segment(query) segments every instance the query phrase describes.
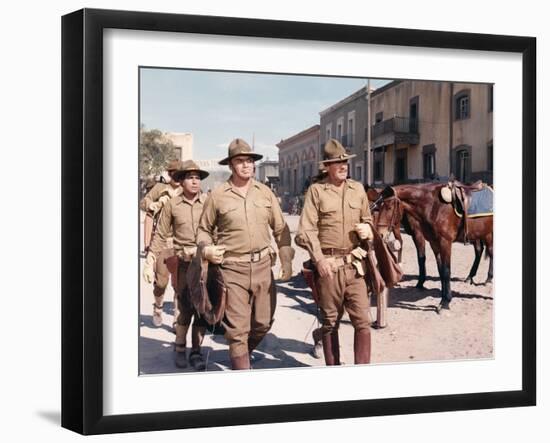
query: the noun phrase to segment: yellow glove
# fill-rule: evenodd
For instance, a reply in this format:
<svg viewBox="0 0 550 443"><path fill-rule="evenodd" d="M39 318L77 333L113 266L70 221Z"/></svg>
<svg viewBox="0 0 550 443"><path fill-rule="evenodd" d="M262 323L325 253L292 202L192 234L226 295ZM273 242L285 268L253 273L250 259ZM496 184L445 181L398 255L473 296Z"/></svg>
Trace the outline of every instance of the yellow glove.
<svg viewBox="0 0 550 443"><path fill-rule="evenodd" d="M154 268L156 261L155 253L149 252L146 257L146 258L142 273L144 280L149 284L153 283L155 274L154 269Z"/></svg>
<svg viewBox="0 0 550 443"><path fill-rule="evenodd" d="M183 259L187 261L188 261L192 260L195 256L196 255L197 247L195 246L189 247L185 247L184 245L183 250Z"/></svg>
<svg viewBox="0 0 550 443"><path fill-rule="evenodd" d="M281 264L281 268L278 276L278 280L283 281L289 281L292 277L292 261L295 255L295 250L290 246L284 246L279 249L279 255Z"/></svg>
<svg viewBox="0 0 550 443"><path fill-rule="evenodd" d="M171 197L167 195L164 195L160 197L158 201L161 205L162 206L164 206L171 198Z"/></svg>
<svg viewBox="0 0 550 443"><path fill-rule="evenodd" d="M221 264L223 261L223 256L225 252L225 246L221 245L212 245L206 246L203 250L203 258L214 264Z"/></svg>
<svg viewBox="0 0 550 443"><path fill-rule="evenodd" d="M353 255L356 259L360 260L364 259L367 255L367 251L360 247L357 247L351 251L351 255Z"/></svg>
<svg viewBox="0 0 550 443"><path fill-rule="evenodd" d="M372 240L373 238L373 234L371 226L367 223L356 223L354 228L358 235L360 239L365 240Z"/></svg>
<svg viewBox="0 0 550 443"><path fill-rule="evenodd" d="M150 204L148 208L153 214L154 216L161 208L162 210L162 204L158 201Z"/></svg>

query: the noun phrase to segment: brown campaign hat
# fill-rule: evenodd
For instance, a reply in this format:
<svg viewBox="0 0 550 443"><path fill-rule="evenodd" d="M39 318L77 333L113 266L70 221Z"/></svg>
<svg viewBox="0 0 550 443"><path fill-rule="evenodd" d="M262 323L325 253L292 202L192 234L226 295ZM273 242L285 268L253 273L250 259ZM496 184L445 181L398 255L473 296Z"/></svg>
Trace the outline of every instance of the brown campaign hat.
<svg viewBox="0 0 550 443"><path fill-rule="evenodd" d="M184 178L186 173L191 172L197 172L202 180L209 176L208 172L200 169L198 165L192 160L187 160L182 162L180 167L177 171L173 173L174 180L178 181Z"/></svg>
<svg viewBox="0 0 550 443"><path fill-rule="evenodd" d="M329 139L326 143L323 150L323 159L320 163L321 166L328 163L334 162L338 162L350 159L357 156L355 154L351 154L343 147L341 143L334 139Z"/></svg>
<svg viewBox="0 0 550 443"><path fill-rule="evenodd" d="M167 163L166 170L169 171L175 171L180 169L182 163L180 160L174 159L176 160L171 160Z"/></svg>
<svg viewBox="0 0 550 443"><path fill-rule="evenodd" d="M228 156L225 158L219 161L219 165L227 165L232 158L236 156L242 155L246 155L252 157L255 161L260 160L263 156L252 151L251 147L243 139L237 138L231 142L228 147Z"/></svg>

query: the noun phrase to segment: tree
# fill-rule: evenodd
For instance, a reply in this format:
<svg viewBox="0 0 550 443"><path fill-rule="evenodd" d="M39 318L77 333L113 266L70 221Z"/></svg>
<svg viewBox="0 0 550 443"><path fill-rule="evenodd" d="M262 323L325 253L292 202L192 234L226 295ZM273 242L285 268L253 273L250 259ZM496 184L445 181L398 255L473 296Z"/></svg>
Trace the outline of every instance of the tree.
<svg viewBox="0 0 550 443"><path fill-rule="evenodd" d="M174 145L171 140L167 139L161 131L157 129L146 130L142 127L140 130L140 149L139 153L140 171L140 177L143 181L150 176L160 174L165 168L168 161L176 159L177 156Z"/></svg>

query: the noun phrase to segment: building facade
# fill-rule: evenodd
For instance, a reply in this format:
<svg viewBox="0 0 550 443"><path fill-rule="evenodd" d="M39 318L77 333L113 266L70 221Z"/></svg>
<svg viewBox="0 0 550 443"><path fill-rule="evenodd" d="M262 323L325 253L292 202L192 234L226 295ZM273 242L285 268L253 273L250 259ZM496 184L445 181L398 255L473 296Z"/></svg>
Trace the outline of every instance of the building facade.
<svg viewBox="0 0 550 443"><path fill-rule="evenodd" d="M267 159L257 164L257 168L256 175L257 180L267 185L276 192L278 192L279 176L279 165L278 161Z"/></svg>
<svg viewBox="0 0 550 443"><path fill-rule="evenodd" d="M319 166L319 148L320 126L315 125L307 129L286 139L282 140L276 145L279 150L279 187L278 194L283 197L293 197L301 195L310 183L312 178L318 174Z"/></svg>
<svg viewBox="0 0 550 443"><path fill-rule="evenodd" d="M371 93L371 119L372 175L374 185L394 184L448 179L451 175L464 183L481 179L492 184L493 125L492 120L492 85L426 81L394 81Z"/></svg>
<svg viewBox="0 0 550 443"><path fill-rule="evenodd" d="M185 160L193 158L193 133L182 133L166 132L165 135L167 139L171 140L174 145L177 157L180 160Z"/></svg>
<svg viewBox="0 0 550 443"><path fill-rule="evenodd" d="M319 155L322 156L322 152L325 144L331 137L341 142L343 146L357 156L350 160L350 168L349 173L350 177L361 182L366 182L367 160L367 124L368 120L367 115L368 111L367 90L366 86L335 104L320 112L320 138Z"/></svg>

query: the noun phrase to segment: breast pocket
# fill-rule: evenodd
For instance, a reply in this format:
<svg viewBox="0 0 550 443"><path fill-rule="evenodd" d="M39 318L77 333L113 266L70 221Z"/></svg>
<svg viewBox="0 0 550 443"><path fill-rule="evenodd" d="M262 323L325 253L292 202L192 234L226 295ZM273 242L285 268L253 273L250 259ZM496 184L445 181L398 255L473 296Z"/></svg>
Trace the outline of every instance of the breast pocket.
<svg viewBox="0 0 550 443"><path fill-rule="evenodd" d="M173 223L176 230L178 230L178 227L181 227L185 225L188 221L183 213L177 213L173 215Z"/></svg>
<svg viewBox="0 0 550 443"><path fill-rule="evenodd" d="M254 205L256 220L257 224L268 224L270 219L272 208L272 203L268 200L261 200L257 201L254 201Z"/></svg>
<svg viewBox="0 0 550 443"><path fill-rule="evenodd" d="M218 210L219 226L220 230L224 231L243 224L245 220L239 220L237 216L238 214L237 208L238 209L237 205L228 205L223 207Z"/></svg>
<svg viewBox="0 0 550 443"><path fill-rule="evenodd" d="M362 201L359 199L350 199L348 203L350 212L351 219L353 223L357 223L360 222L361 215Z"/></svg>
<svg viewBox="0 0 550 443"><path fill-rule="evenodd" d="M325 226L333 224L337 220L341 210L339 206L339 201L335 200L321 200L319 207L319 223L321 226Z"/></svg>

